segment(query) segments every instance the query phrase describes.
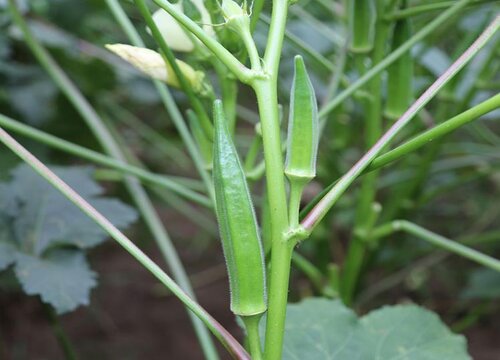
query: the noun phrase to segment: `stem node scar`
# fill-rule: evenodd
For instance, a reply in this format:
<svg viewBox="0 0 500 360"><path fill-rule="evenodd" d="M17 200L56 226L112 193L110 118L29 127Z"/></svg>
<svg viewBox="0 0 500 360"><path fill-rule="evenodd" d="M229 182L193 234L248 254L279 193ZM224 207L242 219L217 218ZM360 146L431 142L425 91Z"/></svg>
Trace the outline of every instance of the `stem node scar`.
<svg viewBox="0 0 500 360"><path fill-rule="evenodd" d="M287 231L284 233L284 237L283 238L284 242L291 244L294 246L300 242L306 239L310 236L310 232L306 230L303 226L299 225L298 226L291 228Z"/></svg>

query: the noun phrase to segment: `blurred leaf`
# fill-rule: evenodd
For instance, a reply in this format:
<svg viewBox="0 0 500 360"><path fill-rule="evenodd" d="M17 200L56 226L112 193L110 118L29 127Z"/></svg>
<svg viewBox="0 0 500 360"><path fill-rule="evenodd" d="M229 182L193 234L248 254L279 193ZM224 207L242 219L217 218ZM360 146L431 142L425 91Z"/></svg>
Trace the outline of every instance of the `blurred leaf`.
<svg viewBox="0 0 500 360"><path fill-rule="evenodd" d="M473 271L469 277L466 288L462 291L461 297L465 299L491 299L491 300L500 298L500 273L489 269L480 269Z"/></svg>
<svg viewBox="0 0 500 360"><path fill-rule="evenodd" d="M95 246L105 240L108 235L90 219L30 168L24 165L16 168L12 173L12 179L10 185L10 191L21 204L12 223L18 246L39 256L49 247L62 244L75 246L82 249ZM115 199L97 198L102 192L101 187L92 180L92 170L88 168L74 167L72 168L54 168L55 172L81 195L100 211L113 223L119 227L125 227L134 221L137 216L134 210Z"/></svg>
<svg viewBox="0 0 500 360"><path fill-rule="evenodd" d="M53 27L46 24L34 21L30 21L28 24L30 31L34 34L36 34L36 38L48 47L52 47L67 48L68 51L75 51L79 49L75 48L78 45L75 40L71 37ZM19 40L23 40L23 35L19 28L13 28L11 32L12 36Z"/></svg>
<svg viewBox="0 0 500 360"><path fill-rule="evenodd" d="M44 79L33 78L28 84L21 84L10 87L9 93L10 103L22 116L29 123L35 125L41 125L52 114L53 108L51 105L53 99L56 94L56 89L54 85Z"/></svg>
<svg viewBox="0 0 500 360"><path fill-rule="evenodd" d="M462 336L453 334L440 320L436 314L414 305L402 305L383 307L360 318L350 309L337 300L317 299L308 299L300 303L288 306L285 330L284 359L324 359L347 360L358 359L363 360L380 359L387 360L396 359L457 360L470 358L466 350L466 342Z"/></svg>
<svg viewBox="0 0 500 360"><path fill-rule="evenodd" d="M447 70L451 63L449 56L444 52L436 47L431 47L424 52L424 53L419 55L417 59L420 63L423 66L435 76L437 77L444 73Z"/></svg>
<svg viewBox="0 0 500 360"><path fill-rule="evenodd" d="M26 0L15 0L16 4L19 8L22 13L26 12L28 9L28 1ZM0 9L5 10L7 9L8 4L8 0L0 0Z"/></svg>
<svg viewBox="0 0 500 360"><path fill-rule="evenodd" d="M96 286L96 274L90 269L83 253L77 250L56 250L51 252L49 256L42 258L20 253L17 254L16 259L15 273L25 292L30 295L40 295L43 301L52 305L59 314L73 310L80 305L89 305L89 300L90 290Z"/></svg>
<svg viewBox="0 0 500 360"><path fill-rule="evenodd" d="M462 30L467 31L477 31L478 28L482 27L487 19L491 17L492 13L492 9L487 6L483 6L478 9L474 10L467 11L467 16L463 17L459 22L459 26Z"/></svg>
<svg viewBox="0 0 500 360"><path fill-rule="evenodd" d="M82 212L29 167L23 164L13 169L11 181L0 183L0 271L13 264L17 277L26 293L32 295L41 295L42 300L52 305L60 313L70 311L80 305L88 304L90 289L96 285L95 276L86 262L84 249L94 246L105 240L108 235ZM87 167L54 167L53 169L59 176L102 213L116 226L122 228L131 224L137 217L136 211L115 199L99 197L104 190L92 179L92 169Z"/></svg>
<svg viewBox="0 0 500 360"><path fill-rule="evenodd" d="M0 220L0 226L3 226L0 229L0 271L4 270L9 266L15 261L14 257L16 248L15 248L14 244L10 243L11 242L6 242L6 237L7 235L4 226Z"/></svg>
<svg viewBox="0 0 500 360"><path fill-rule="evenodd" d="M6 79L1 78L6 92L6 98L12 108L21 115L24 120L32 125L41 125L52 115L55 109L54 104L54 99L58 93L55 86L47 75L38 66L27 65L12 61L9 63L4 63L0 62L0 75Z"/></svg>
<svg viewBox="0 0 500 360"><path fill-rule="evenodd" d="M0 59L3 59L7 58L10 54L11 50L11 46L10 42L8 38L5 34L1 33L0 34Z"/></svg>

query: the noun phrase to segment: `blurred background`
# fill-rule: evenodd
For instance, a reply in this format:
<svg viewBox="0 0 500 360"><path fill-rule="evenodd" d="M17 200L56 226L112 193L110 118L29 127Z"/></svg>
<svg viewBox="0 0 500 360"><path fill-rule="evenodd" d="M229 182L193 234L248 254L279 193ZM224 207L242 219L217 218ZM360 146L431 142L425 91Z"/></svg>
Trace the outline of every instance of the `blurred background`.
<svg viewBox="0 0 500 360"><path fill-rule="evenodd" d="M91 287L90 304L59 316L38 297L25 294L12 266L0 271L0 360L63 359L64 338L82 359L202 359L202 354L187 316L180 303L114 242L107 241L85 252L88 265L96 275L97 285ZM100 0L31 0L18 2L32 31L127 148L154 172L196 179L197 175L188 154L151 81L103 48L106 43L128 43L127 38L111 14L105 2ZM496 257L500 257L500 114L498 110L443 139L423 177L405 201L395 203L392 199L401 195L401 185L419 176L418 170L429 150L423 149L408 159L382 170L379 183L378 196L388 219L399 217L412 220L452 239L468 239L475 247ZM500 359L500 276L468 261L439 251L412 237L400 234L390 237L370 258L355 305L360 314L383 305L412 301L437 312L454 331L466 334L473 359L483 360ZM7 0L0 0L0 113L27 125L96 151L102 150L89 128L30 52L6 8ZM228 283L214 215L205 208L181 199L173 193L163 190L152 192L156 208L171 237L188 272L200 302L213 316L240 338L242 333L229 309ZM332 74L346 40L342 1L307 0L292 6L280 75L281 98L286 116L295 53L304 55L320 101L329 96ZM498 35L461 74L452 90L440 94L405 133L406 138L499 92L499 39ZM414 48L413 55L415 60L414 95L418 95L450 65L468 36L481 30L498 10L496 2L485 2L468 10ZM318 177L308 188L307 201L349 168L362 154L363 114L358 95L334 112L324 131L319 156ZM333 262L342 263L353 222L357 192L349 192L311 240L300 246L299 252L325 272ZM257 118L253 94L243 86L239 90L237 141L243 153L250 147ZM83 166L89 163L12 132L17 139L45 163L61 166ZM119 199L124 204L132 203L117 172L94 166L91 177L101 185L106 196ZM126 225L127 234L159 264L164 264L160 253L141 220ZM303 272L293 268L290 301L320 294ZM4 186L12 186L12 174L20 165L18 158L4 147L0 147L0 180ZM149 46L155 46L132 2L120 2ZM342 88L357 78L356 65L347 57ZM255 38L262 48L266 32L266 7ZM182 113L189 107L186 97L179 91L172 91ZM415 18L414 29L419 29L436 14L430 13ZM203 61L193 65L203 71ZM261 183L256 183L257 192L261 191Z"/></svg>

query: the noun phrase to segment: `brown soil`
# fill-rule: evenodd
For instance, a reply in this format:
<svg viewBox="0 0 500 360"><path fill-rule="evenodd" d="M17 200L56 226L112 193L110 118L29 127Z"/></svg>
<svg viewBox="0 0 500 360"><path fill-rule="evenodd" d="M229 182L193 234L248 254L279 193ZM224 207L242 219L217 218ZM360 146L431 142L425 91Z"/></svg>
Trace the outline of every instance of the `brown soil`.
<svg viewBox="0 0 500 360"><path fill-rule="evenodd" d="M93 269L99 273L99 285L92 293L92 306L84 307L61 317L61 322L73 344L80 359L105 360L171 359L194 360L203 359L186 313L178 300L165 292L161 286L127 254L109 241L92 253L90 257ZM44 309L37 298L24 296L18 293L0 293L0 360L58 360L64 357L45 315ZM195 290L202 305L231 332L241 339L241 332L228 308L228 295L227 280L221 270L223 260L217 243L193 254L193 245L188 242L177 244L188 268L197 271L210 268L213 275L207 284ZM489 321L488 324L469 329L466 333L469 343L469 349L475 360L500 360L499 322ZM161 259L153 244L146 247L152 257L161 264ZM222 359L229 359L225 352L221 349Z"/></svg>

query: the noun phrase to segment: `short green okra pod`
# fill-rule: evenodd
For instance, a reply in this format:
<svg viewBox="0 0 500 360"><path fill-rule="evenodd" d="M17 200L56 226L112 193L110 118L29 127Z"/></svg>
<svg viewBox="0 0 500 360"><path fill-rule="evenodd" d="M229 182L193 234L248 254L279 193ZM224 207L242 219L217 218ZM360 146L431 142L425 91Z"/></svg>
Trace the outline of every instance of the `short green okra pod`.
<svg viewBox="0 0 500 360"><path fill-rule="evenodd" d="M215 190L217 215L230 282L232 312L241 316L251 316L263 313L267 310L264 257L255 214L242 166L228 129L221 100L214 103L214 113L215 133L213 171Z"/></svg>
<svg viewBox="0 0 500 360"><path fill-rule="evenodd" d="M373 48L374 28L377 15L374 0L348 0L348 20L350 31L350 51L357 53L367 53Z"/></svg>
<svg viewBox="0 0 500 360"><path fill-rule="evenodd" d="M301 56L295 56L295 71L291 94L287 144L287 155L285 169L285 173L290 183L290 219L294 225L298 225L298 214L302 190L307 183L316 176L316 161L319 138L319 120L317 104L315 93L303 60Z"/></svg>
<svg viewBox="0 0 500 360"><path fill-rule="evenodd" d="M413 100L413 58L411 52L409 51L403 55L394 63L388 69L388 86L387 91L386 116L392 119L398 119L408 108ZM410 19L405 18L397 21L394 27L393 38L391 48L394 50L407 41L411 36L411 26Z"/></svg>

